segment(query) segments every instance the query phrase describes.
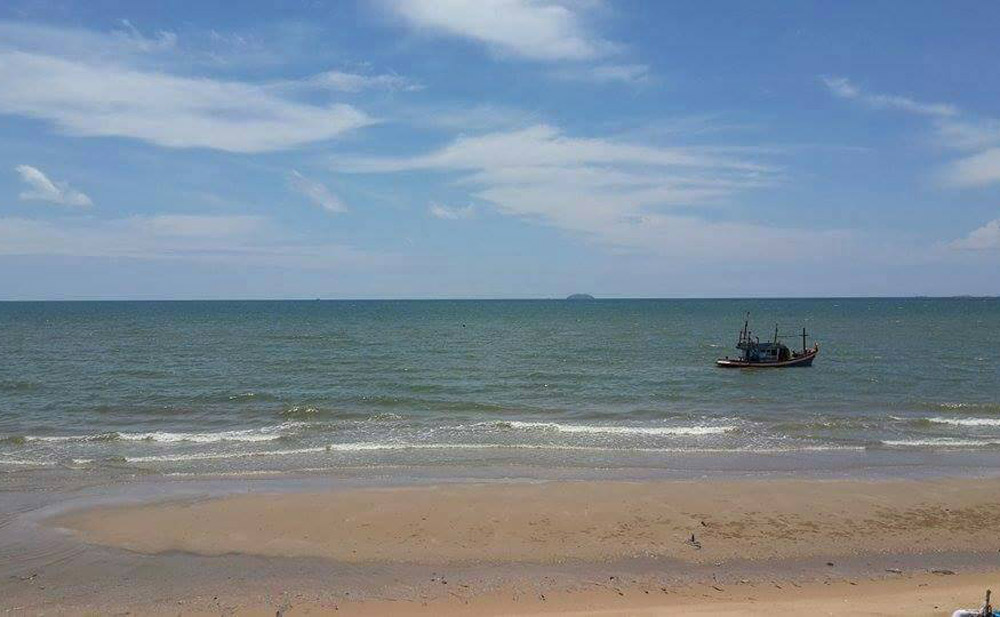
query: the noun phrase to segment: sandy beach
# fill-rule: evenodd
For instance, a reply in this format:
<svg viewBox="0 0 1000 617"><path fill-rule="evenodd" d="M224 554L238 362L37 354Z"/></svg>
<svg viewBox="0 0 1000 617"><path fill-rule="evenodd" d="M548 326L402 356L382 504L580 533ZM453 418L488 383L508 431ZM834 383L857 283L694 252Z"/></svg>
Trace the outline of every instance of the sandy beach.
<svg viewBox="0 0 1000 617"><path fill-rule="evenodd" d="M473 483L292 493L254 493L213 498L98 507L66 513L45 523L94 549L141 560L148 580L130 580L130 590L145 584L152 588L133 602L95 603L94 609L165 614L398 614L545 614L644 615L811 614L938 615L979 602L987 586L1000 584L1000 511L996 506L1000 479L942 479L938 480L814 480L606 482L583 481ZM247 559L272 573L266 586L255 586L246 573ZM187 562L206 569L198 581L169 571ZM315 587L327 567L348 575ZM74 607L51 605L64 613L86 612ZM205 591L215 576L218 591Z"/></svg>

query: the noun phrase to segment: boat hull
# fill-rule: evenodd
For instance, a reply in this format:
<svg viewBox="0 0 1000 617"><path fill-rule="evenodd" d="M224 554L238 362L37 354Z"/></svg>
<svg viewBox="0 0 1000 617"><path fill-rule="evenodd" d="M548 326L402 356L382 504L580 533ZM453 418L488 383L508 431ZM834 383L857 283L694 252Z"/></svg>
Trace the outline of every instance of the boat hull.
<svg viewBox="0 0 1000 617"><path fill-rule="evenodd" d="M722 368L776 368L799 367L806 367L811 366L813 361L818 354L818 345L804 354L788 360L773 362L750 362L738 359L730 359L728 358L716 360L716 366Z"/></svg>

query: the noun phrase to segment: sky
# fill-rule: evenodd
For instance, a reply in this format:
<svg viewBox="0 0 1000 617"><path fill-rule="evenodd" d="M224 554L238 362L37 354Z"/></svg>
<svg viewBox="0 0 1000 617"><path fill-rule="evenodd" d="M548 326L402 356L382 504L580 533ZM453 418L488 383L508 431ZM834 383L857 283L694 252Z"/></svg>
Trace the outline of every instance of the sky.
<svg viewBox="0 0 1000 617"><path fill-rule="evenodd" d="M1000 295L1000 2L670 2L623 0L372 0L256 2L160 2L5 0L0 6L0 299L399 298L543 298L586 292L603 297Z"/></svg>

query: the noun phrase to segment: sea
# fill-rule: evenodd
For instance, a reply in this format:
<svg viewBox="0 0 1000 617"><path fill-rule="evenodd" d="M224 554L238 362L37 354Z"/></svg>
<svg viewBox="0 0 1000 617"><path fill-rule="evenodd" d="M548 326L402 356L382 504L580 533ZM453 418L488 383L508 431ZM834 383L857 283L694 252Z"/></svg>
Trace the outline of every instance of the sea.
<svg viewBox="0 0 1000 617"><path fill-rule="evenodd" d="M84 483L103 477L195 477L351 473L419 474L432 469L463 477L567 474L621 477L787 473L865 474L983 472L1000 469L1000 298L848 299L338 301L0 302L0 474L39 483L55 475ZM715 368L714 359L731 354L748 311L753 331L763 340L772 338L776 324L787 345L800 348L802 327L821 348L812 368L733 370Z"/></svg>

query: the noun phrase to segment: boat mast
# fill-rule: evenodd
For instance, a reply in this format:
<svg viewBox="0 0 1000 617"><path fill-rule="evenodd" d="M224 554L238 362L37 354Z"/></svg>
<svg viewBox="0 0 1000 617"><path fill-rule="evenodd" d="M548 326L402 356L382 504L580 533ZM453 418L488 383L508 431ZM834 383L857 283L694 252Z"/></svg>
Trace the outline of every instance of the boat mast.
<svg viewBox="0 0 1000 617"><path fill-rule="evenodd" d="M748 311L745 318L745 324L740 336L740 343L738 346L742 352L743 360L749 360L750 351L749 353L750 343L749 320L750 312Z"/></svg>
<svg viewBox="0 0 1000 617"><path fill-rule="evenodd" d="M803 352L806 352L806 338L807 334L804 326L802 330L802 334L803 348L802 346Z"/></svg>

